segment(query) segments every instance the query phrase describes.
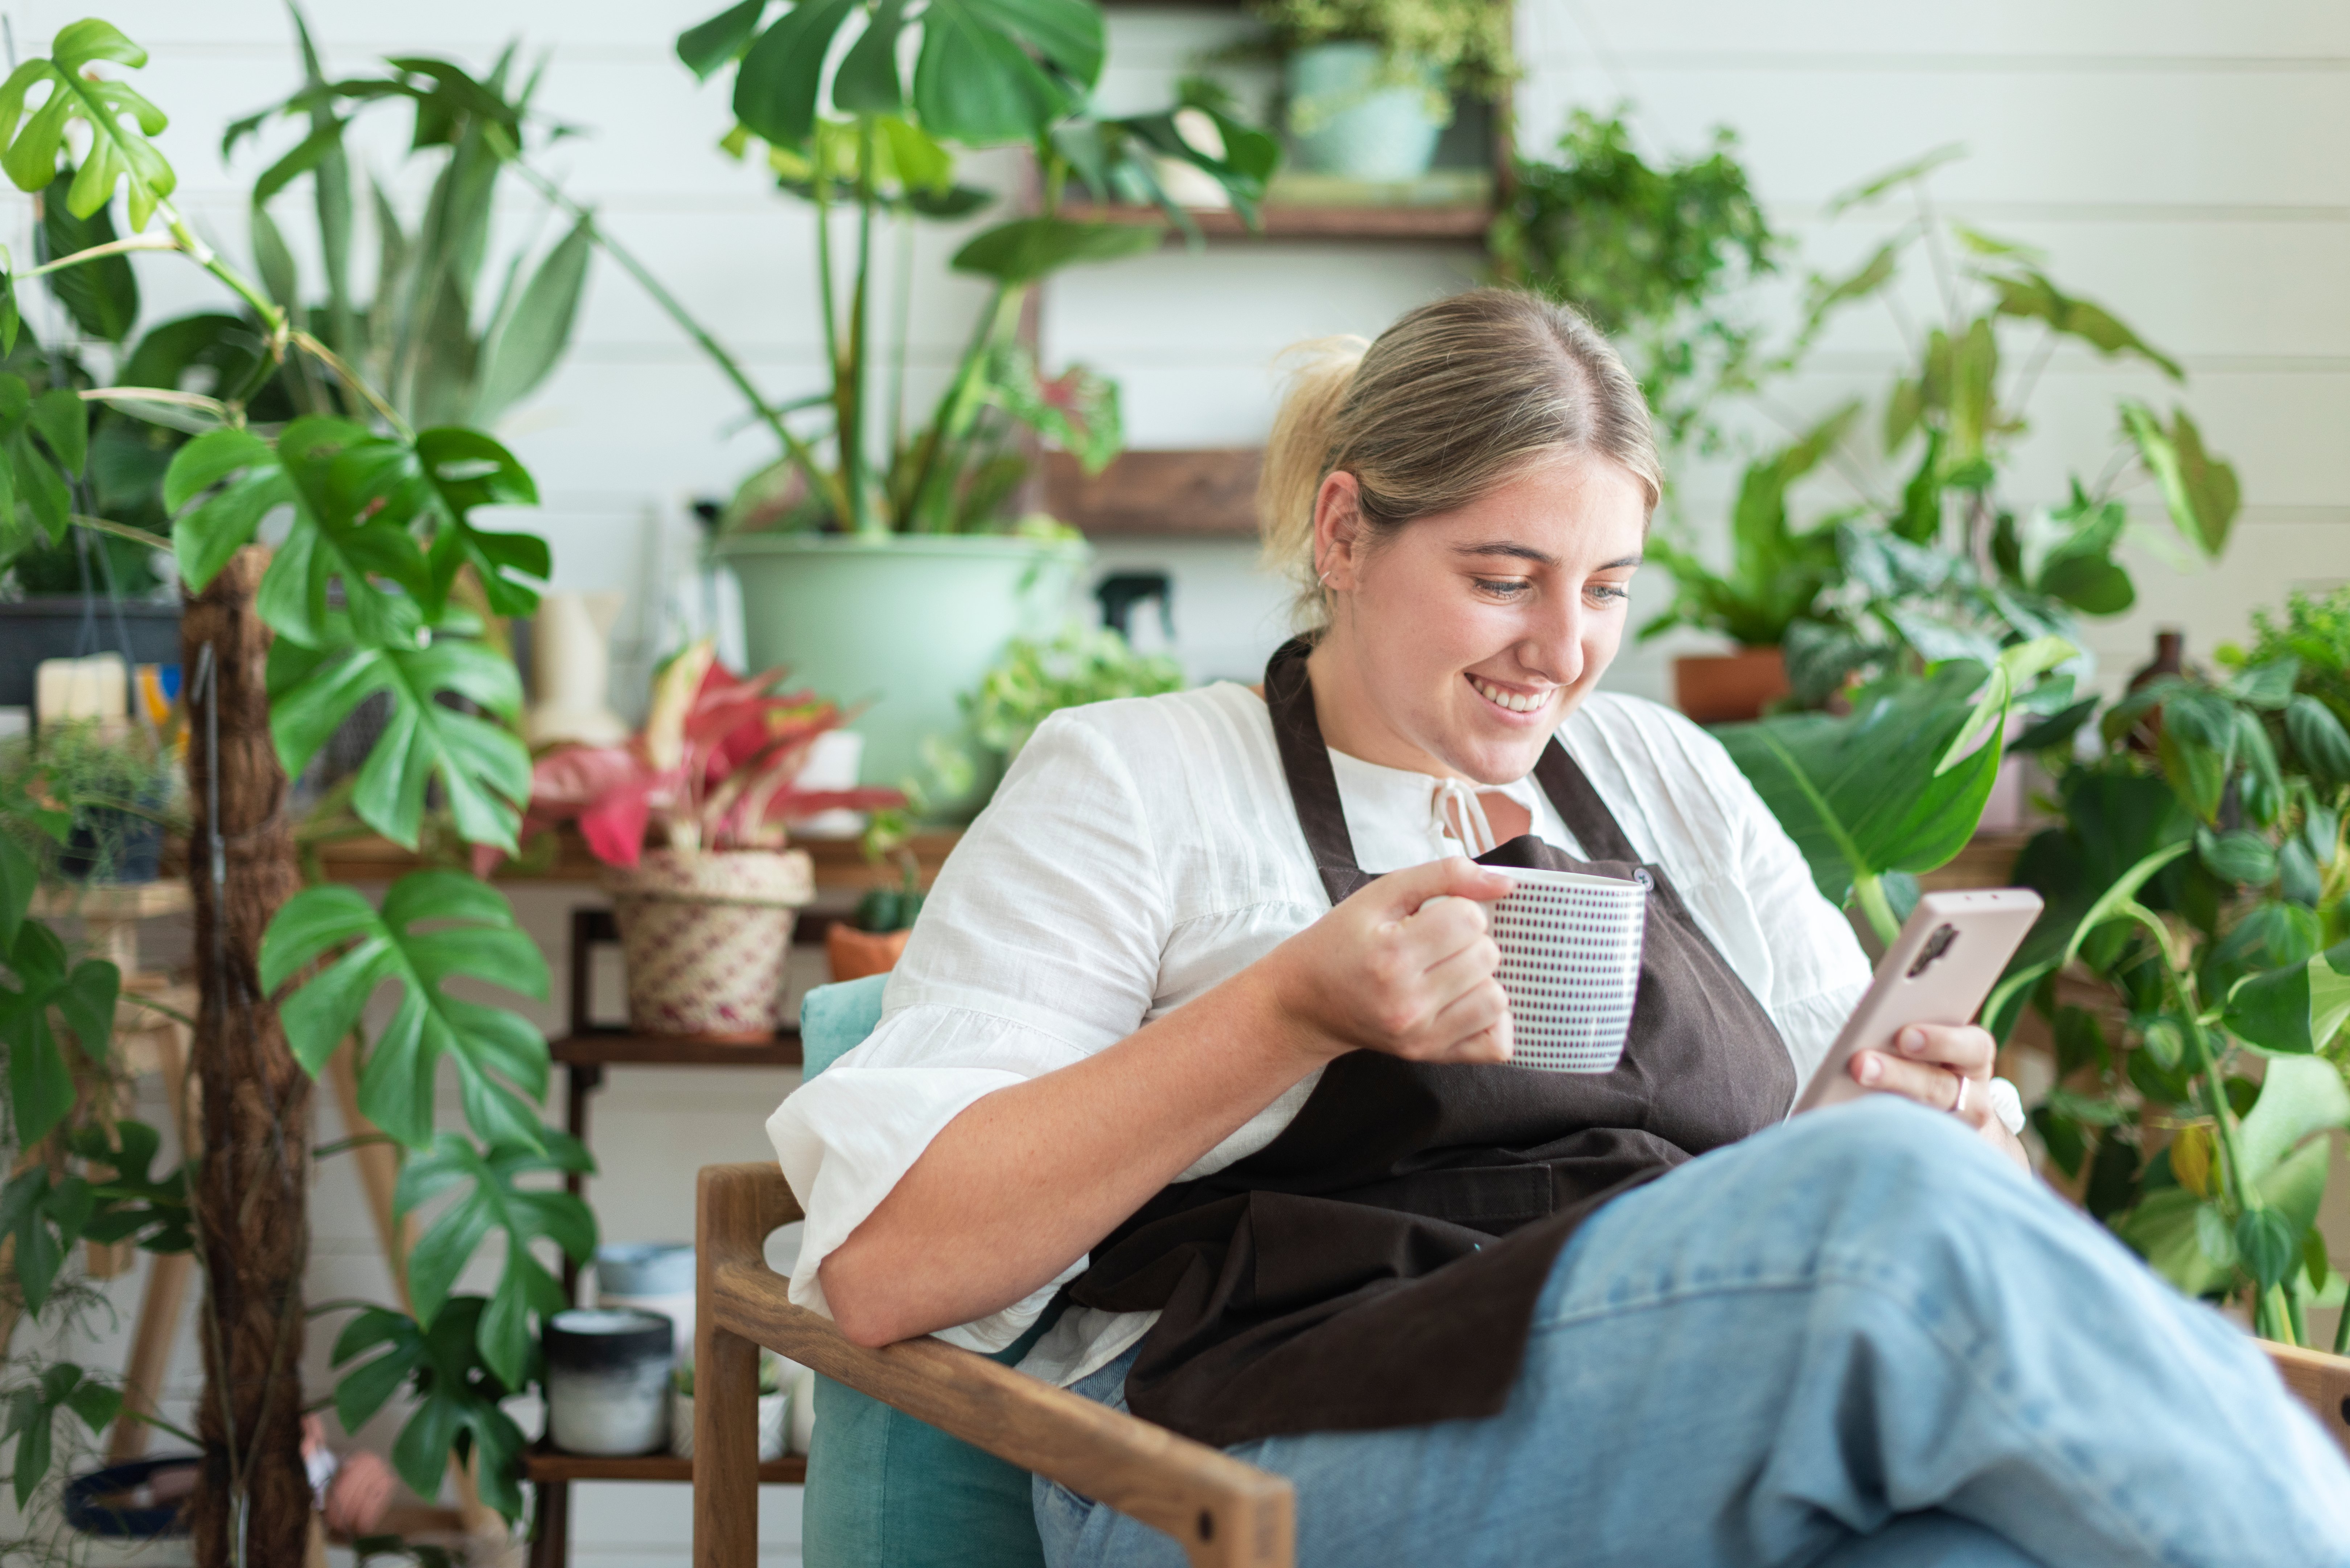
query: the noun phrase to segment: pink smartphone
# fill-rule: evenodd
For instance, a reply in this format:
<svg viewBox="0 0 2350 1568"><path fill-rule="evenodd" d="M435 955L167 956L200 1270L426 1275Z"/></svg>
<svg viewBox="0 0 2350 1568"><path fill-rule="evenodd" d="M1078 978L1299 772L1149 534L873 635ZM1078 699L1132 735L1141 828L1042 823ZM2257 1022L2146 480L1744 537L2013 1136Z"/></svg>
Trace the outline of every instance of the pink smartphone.
<svg viewBox="0 0 2350 1568"><path fill-rule="evenodd" d="M1871 985L1794 1105L1793 1115L1859 1097L1868 1092L1851 1079L1848 1064L1855 1051L1885 1047L1900 1029L1916 1023L1962 1024L1973 1021L2043 907L2042 898L2029 889L2005 888L1924 894L1877 969Z"/></svg>

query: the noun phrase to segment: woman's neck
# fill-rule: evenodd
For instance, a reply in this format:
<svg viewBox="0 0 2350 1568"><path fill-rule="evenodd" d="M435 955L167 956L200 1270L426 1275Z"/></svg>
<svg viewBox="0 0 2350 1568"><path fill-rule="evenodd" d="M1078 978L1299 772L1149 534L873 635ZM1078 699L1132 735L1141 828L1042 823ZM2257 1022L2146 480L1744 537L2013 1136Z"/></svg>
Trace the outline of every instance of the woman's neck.
<svg viewBox="0 0 2350 1568"><path fill-rule="evenodd" d="M1390 722L1363 680L1358 663L1344 656L1341 635L1335 630L1313 649L1307 659L1316 721L1326 746L1371 764L1440 777L1454 777L1483 786L1409 739Z"/></svg>

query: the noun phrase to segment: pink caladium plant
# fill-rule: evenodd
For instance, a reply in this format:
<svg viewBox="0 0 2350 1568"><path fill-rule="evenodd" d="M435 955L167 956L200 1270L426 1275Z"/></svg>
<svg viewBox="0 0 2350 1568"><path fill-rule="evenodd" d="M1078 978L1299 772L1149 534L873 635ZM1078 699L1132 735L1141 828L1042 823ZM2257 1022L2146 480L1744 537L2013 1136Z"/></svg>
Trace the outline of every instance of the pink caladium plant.
<svg viewBox="0 0 2350 1568"><path fill-rule="evenodd" d="M575 819L592 854L608 865L634 867L649 840L673 848L713 851L783 848L786 823L830 809L878 809L904 805L904 795L892 789L804 790L795 782L817 737L846 722L840 708L806 691L782 691L783 669L741 678L719 663L707 639L674 657L658 675L646 723L625 745L563 745L536 758L524 836Z"/></svg>

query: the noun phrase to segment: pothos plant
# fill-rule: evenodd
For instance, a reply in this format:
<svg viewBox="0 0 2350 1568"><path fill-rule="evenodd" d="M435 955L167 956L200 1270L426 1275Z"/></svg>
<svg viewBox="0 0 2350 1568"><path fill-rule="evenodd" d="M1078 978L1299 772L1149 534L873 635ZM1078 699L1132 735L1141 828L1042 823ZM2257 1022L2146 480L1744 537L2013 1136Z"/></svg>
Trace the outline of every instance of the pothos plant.
<svg viewBox="0 0 2350 1568"><path fill-rule="evenodd" d="M0 352L18 333L16 286L137 249L181 254L232 291L268 358L332 382L359 417L328 412L264 425L233 397L194 404L211 421L173 456L162 486L180 576L200 590L273 514L287 518L255 607L276 635L267 667L271 734L286 772L296 774L360 701L381 696L390 722L350 794L350 809L380 834L413 848L436 790L462 841L514 851L530 759L514 729L522 691L512 661L484 643L483 616L527 614L550 566L545 539L478 522L482 508L534 504L532 478L490 435L456 424L417 431L343 358L200 238L171 203L176 176L154 141L166 116L107 67L140 67L146 53L109 23L90 18L58 29L48 57L26 60L0 87L0 168L21 191L47 192L61 178L69 209L87 220L122 192L123 238L0 279ZM347 887L311 887L286 902L270 923L259 958L295 1056L315 1075L348 1040L359 1042L359 1108L404 1151L398 1210L452 1195L405 1261L410 1311L367 1307L336 1344L338 1411L354 1428L405 1387L418 1401L393 1449L402 1478L429 1496L453 1455L476 1455L483 1498L513 1518L521 1507L514 1464L524 1437L499 1406L535 1375L534 1320L564 1303L540 1243L584 1261L595 1243L594 1220L577 1199L531 1184L541 1172L587 1169L585 1150L539 1120L550 1062L539 1032L510 1009L447 993L460 975L544 998L546 966L498 889L459 868L432 868L400 878L377 909ZM137 1235L148 1247L186 1243L190 1172L151 1179L152 1128L83 1126L73 1085L104 1065L120 976L98 960L76 963L42 924L24 918L30 888L24 850L0 835L0 942L16 984L0 989L0 1036L8 1045L9 1112L20 1148L87 1149L119 1179L97 1185L36 1160L0 1196L26 1309L38 1313L58 1261L83 1236ZM71 488L88 435L87 400L64 386L40 394L0 376L0 522L61 540L69 527L119 533L123 524L85 512ZM484 1296L452 1292L462 1268L490 1243L504 1252L496 1282ZM463 1128L436 1126L432 1088L445 1069L459 1085ZM20 1488L48 1444L12 1417ZM388 1025L367 1037L366 1004L387 987L398 997ZM58 825L21 795L0 808L47 833ZM99 1413L77 1378L45 1407ZM114 398L133 410L174 398Z"/></svg>
<svg viewBox="0 0 2350 1568"><path fill-rule="evenodd" d="M2342 671L2272 645L2230 671L2154 680L2105 711L2095 754L2076 761L2064 726L2043 736L2064 819L2026 846L2013 875L2043 893L2048 907L1995 994L1986 1020L2005 1034L2029 1006L2051 1027L2057 1079L2032 1116L2056 1170L2077 1187L2087 1208L2187 1293L2244 1303L2263 1336L2306 1344L2311 1308L2344 1305L2344 1285L2315 1225L2330 1162L2325 1131L2350 1125L2340 1031L2350 1012L2350 864L2343 829L2350 800L2350 732L2324 694ZM2333 1345L2350 1349L2350 1310Z"/></svg>

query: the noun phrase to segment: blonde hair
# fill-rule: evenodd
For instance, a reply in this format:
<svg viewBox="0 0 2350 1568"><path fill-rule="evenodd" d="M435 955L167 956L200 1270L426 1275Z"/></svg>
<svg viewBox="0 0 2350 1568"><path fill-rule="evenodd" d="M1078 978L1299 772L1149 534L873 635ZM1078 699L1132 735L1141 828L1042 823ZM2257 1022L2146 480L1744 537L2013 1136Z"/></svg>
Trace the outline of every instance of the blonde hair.
<svg viewBox="0 0 2350 1568"><path fill-rule="evenodd" d="M1661 495L1662 467L1642 390L1606 337L1573 309L1514 290L1482 287L1413 309L1367 345L1355 336L1300 343L1284 355L1288 381L1268 444L1256 496L1265 564L1298 585L1295 621L1309 633L1327 625L1328 600L1315 571L1314 514L1319 487L1332 472L1351 472L1358 486L1361 515L1376 540L1415 519L1466 505L1545 455L1583 451L1613 460L1642 482L1651 512Z"/></svg>

